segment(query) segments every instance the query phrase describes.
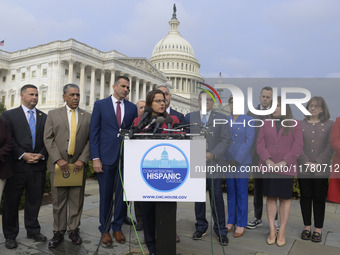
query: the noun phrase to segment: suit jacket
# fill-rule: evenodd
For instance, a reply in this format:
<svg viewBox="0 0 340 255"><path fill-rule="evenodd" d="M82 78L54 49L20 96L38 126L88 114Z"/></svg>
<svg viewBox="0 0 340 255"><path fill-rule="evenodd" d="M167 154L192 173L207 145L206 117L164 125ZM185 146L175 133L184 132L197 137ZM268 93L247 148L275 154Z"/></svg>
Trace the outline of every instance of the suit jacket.
<svg viewBox="0 0 340 255"><path fill-rule="evenodd" d="M11 133L8 121L4 119L0 119L0 179L6 179L12 176L12 171L10 165L11 157L10 157L12 149L12 144Z"/></svg>
<svg viewBox="0 0 340 255"><path fill-rule="evenodd" d="M235 160L242 165L251 164L252 162L252 148L255 138L255 128L248 125L248 121L254 118L244 115L239 115L236 121L235 121L231 127L231 122L233 119L233 115L229 115L227 118L230 131L231 142L226 154L226 160L230 161ZM234 123L237 122L237 124Z"/></svg>
<svg viewBox="0 0 340 255"><path fill-rule="evenodd" d="M68 157L68 147L69 141L70 131L66 106L64 107L49 111L46 122L45 126L44 135L44 140L45 146L49 154L49 159L48 168L50 172L54 172L55 168L54 164L60 159L64 159L70 163L73 163L79 160L86 164L88 163L90 151L89 150L89 135L91 115L87 112L79 108L78 109L78 117L75 150L73 157L71 158Z"/></svg>
<svg viewBox="0 0 340 255"><path fill-rule="evenodd" d="M90 129L90 159L100 158L102 164L107 165L111 165L115 163L119 155L121 138L117 136L119 132L119 128L116 117L113 105L111 96L106 98L95 102L91 118ZM123 129L130 129L132 123L134 119L138 116L137 111L136 105L124 99L124 109L125 107L124 118L121 127Z"/></svg>
<svg viewBox="0 0 340 255"><path fill-rule="evenodd" d="M338 117L335 122L331 131L330 140L330 144L333 149L335 153L333 159L332 158L333 170L331 176L333 178L340 178L339 166L340 164L340 117Z"/></svg>
<svg viewBox="0 0 340 255"><path fill-rule="evenodd" d="M48 155L43 141L43 135L45 123L47 115L36 108L36 133L35 150L32 149L32 138L31 133L27 119L22 107L23 106L18 106L20 107L7 111L2 114L2 118L8 120L10 124L12 137L13 147L12 153L13 163L13 172L24 172L30 167L34 167L34 171L46 171L46 164ZM25 152L32 153L39 153L43 155L45 159L40 161L36 164L27 164L25 160L19 159Z"/></svg>
<svg viewBox="0 0 340 255"><path fill-rule="evenodd" d="M264 125L260 128L257 140L257 151L260 158L259 165L266 165L265 161L270 158L275 164L283 160L287 162L287 167L291 170L285 173L281 171L278 173L288 175L296 175L298 170L296 167L298 158L301 154L303 150L303 141L302 130L300 122L293 128L293 132L289 131L287 135L283 135L283 128L280 129L278 134L275 125L272 128L272 121L264 121Z"/></svg>
<svg viewBox="0 0 340 255"><path fill-rule="evenodd" d="M207 124L208 128L212 135L207 136L206 140L208 145L207 152L210 152L217 157L217 162L220 164L224 164L224 155L229 146L230 142L230 135L229 128L227 124L220 124L213 126L213 119L226 119L226 116L220 113L213 111L211 111ZM189 124L192 123L202 123L199 111L188 113L185 117L185 123ZM189 133L199 133L201 128L197 126L192 126Z"/></svg>
<svg viewBox="0 0 340 255"><path fill-rule="evenodd" d="M180 124L183 125L185 124L185 118L183 114L175 110L170 107L170 111L169 115L176 116L179 121Z"/></svg>

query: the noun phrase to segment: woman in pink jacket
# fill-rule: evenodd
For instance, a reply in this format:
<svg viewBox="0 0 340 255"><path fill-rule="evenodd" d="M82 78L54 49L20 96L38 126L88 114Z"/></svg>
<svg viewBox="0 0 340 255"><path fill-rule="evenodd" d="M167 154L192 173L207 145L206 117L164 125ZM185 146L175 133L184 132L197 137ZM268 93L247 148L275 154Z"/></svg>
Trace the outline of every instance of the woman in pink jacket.
<svg viewBox="0 0 340 255"><path fill-rule="evenodd" d="M260 128L257 141L257 151L260 158L259 166L263 173L263 194L267 196L267 201L266 205L268 222L270 231L266 242L271 245L276 242L279 247L285 245L285 231L291 207L291 202L292 190L294 179L297 173L297 160L303 149L303 142L302 131L300 123L293 119L291 110L288 104L286 107L286 115L281 115L281 97L278 97L278 103L276 109L268 120L264 121L264 125ZM277 201L279 199L280 228L276 239L277 231L274 224L277 211Z"/></svg>

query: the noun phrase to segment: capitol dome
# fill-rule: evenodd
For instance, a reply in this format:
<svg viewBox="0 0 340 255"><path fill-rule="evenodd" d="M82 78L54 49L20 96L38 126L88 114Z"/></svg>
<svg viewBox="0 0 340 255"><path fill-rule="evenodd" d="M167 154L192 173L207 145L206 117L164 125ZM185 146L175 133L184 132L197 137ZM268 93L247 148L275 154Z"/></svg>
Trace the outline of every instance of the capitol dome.
<svg viewBox="0 0 340 255"><path fill-rule="evenodd" d="M189 99L191 93L197 94L197 87L200 87L200 82L204 82L203 78L199 73L200 64L196 58L193 48L189 42L185 39L182 36L179 32L179 26L180 22L177 20L176 13L176 6L174 5L172 18L169 22L169 30L168 34L155 45L150 61L153 65L165 74L168 79L170 84L173 86L175 94Z"/></svg>

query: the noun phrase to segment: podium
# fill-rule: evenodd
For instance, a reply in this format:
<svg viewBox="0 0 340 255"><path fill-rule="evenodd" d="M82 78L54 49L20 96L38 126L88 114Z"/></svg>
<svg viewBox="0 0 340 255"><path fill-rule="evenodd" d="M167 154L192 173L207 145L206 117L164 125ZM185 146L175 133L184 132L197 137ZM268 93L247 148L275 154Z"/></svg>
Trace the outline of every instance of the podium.
<svg viewBox="0 0 340 255"><path fill-rule="evenodd" d="M176 230L176 202L206 202L206 182L204 169L206 164L206 143L205 138L201 137L193 140L153 139L139 139L125 140L124 147L124 184L127 201L156 202L156 221L156 248L158 254L167 255L176 255L176 244L175 240Z"/></svg>

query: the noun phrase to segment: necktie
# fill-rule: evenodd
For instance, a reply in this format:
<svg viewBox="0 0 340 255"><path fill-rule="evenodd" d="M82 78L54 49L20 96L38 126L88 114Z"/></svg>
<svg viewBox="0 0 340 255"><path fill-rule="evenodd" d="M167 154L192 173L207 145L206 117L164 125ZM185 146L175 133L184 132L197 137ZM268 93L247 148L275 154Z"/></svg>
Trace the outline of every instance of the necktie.
<svg viewBox="0 0 340 255"><path fill-rule="evenodd" d="M34 112L32 110L28 110L29 116L29 125L32 137L32 146L33 152L35 148L36 136L36 124L34 116Z"/></svg>
<svg viewBox="0 0 340 255"><path fill-rule="evenodd" d="M118 101L117 101L116 116L119 128L121 127L121 110L120 103L122 102Z"/></svg>
<svg viewBox="0 0 340 255"><path fill-rule="evenodd" d="M206 127L207 122L207 118L205 114L204 115L203 113L202 118L203 127Z"/></svg>
<svg viewBox="0 0 340 255"><path fill-rule="evenodd" d="M68 153L70 155L74 155L76 139L77 125L76 121L76 117L75 110L73 109L71 109L71 126L70 137L70 141Z"/></svg>

